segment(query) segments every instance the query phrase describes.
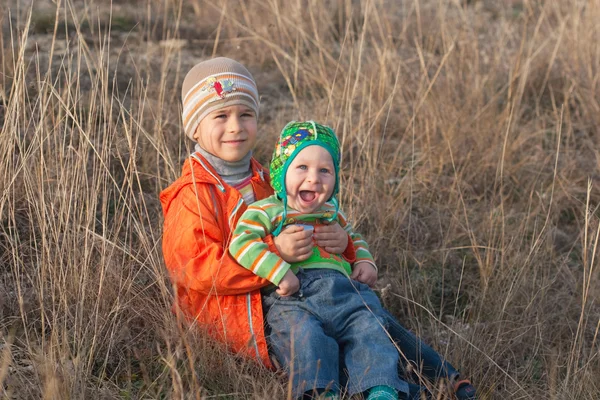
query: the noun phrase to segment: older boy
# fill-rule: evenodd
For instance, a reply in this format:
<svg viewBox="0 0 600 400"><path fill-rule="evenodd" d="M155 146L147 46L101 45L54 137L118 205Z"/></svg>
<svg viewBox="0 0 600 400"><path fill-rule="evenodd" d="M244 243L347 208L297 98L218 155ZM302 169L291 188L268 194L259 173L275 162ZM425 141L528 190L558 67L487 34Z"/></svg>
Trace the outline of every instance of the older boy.
<svg viewBox="0 0 600 400"><path fill-rule="evenodd" d="M180 177L160 194L164 214L163 251L165 262L176 290L176 309L190 321L195 321L218 340L226 344L233 352L260 360L266 367L271 367L263 330L264 326L260 289L271 283L242 268L227 252L233 229L246 207L256 199L262 199L272 194L268 176L262 166L251 156L258 134L257 124L259 97L253 77L243 65L234 60L221 57L199 63L189 71L184 80L182 89L183 109L183 121L186 135L196 142L195 152L186 160ZM279 252L284 258L298 257L298 246L311 239L309 234L300 230L290 231L275 240L272 235L264 239L271 250ZM348 236L338 224L317 230L315 238L330 251L342 253L347 246Z"/></svg>

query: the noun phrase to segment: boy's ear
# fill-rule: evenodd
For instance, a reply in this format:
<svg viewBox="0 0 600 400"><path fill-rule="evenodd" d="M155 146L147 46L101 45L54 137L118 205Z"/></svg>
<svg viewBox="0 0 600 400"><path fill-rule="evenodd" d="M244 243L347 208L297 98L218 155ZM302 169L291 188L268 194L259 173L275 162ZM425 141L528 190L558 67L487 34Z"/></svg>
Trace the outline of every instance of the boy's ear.
<svg viewBox="0 0 600 400"><path fill-rule="evenodd" d="M197 143L200 136L200 124L198 124L195 129L193 136L193 140Z"/></svg>

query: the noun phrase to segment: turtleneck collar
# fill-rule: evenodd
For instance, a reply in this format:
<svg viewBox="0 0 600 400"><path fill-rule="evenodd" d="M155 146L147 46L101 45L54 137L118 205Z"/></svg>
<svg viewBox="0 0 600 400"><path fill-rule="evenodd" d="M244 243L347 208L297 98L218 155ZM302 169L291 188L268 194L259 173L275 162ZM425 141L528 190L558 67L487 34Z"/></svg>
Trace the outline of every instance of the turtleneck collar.
<svg viewBox="0 0 600 400"><path fill-rule="evenodd" d="M205 150L197 143L195 146L195 151L200 153L211 165L222 179L229 185L234 185L242 181L252 175L250 159L251 160L252 155L252 151L251 151L239 161L232 162L226 161L215 156Z"/></svg>

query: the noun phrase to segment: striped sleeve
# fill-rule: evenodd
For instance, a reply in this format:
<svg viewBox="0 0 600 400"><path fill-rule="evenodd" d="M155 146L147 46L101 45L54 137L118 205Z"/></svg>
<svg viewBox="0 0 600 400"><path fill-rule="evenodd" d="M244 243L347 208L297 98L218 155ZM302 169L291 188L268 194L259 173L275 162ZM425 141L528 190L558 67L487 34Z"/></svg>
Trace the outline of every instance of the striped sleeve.
<svg viewBox="0 0 600 400"><path fill-rule="evenodd" d="M356 252L356 258L355 263L360 262L367 262L373 265L377 271L377 267L374 261L372 254L370 253L368 245L361 235L353 230L351 225L348 221L346 216L340 211L338 211L338 218L340 225L347 232L351 239Z"/></svg>
<svg viewBox="0 0 600 400"><path fill-rule="evenodd" d="M272 227L268 214L262 209L256 206L250 206L242 215L233 234L229 247L229 251L233 258L241 265L255 274L272 282L277 285L291 266L276 254L270 251L267 243L263 239L269 234Z"/></svg>

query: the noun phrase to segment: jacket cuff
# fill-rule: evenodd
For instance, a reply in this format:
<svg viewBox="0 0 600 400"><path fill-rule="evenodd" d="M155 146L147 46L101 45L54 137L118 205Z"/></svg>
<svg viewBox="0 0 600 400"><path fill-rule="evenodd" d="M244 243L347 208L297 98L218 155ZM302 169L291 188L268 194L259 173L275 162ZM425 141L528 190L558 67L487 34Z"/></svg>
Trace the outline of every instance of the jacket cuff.
<svg viewBox="0 0 600 400"><path fill-rule="evenodd" d="M353 264L355 263L356 259L356 250L351 236L349 234L348 237L348 243L346 248L342 254L343 259L347 261L348 263Z"/></svg>

